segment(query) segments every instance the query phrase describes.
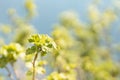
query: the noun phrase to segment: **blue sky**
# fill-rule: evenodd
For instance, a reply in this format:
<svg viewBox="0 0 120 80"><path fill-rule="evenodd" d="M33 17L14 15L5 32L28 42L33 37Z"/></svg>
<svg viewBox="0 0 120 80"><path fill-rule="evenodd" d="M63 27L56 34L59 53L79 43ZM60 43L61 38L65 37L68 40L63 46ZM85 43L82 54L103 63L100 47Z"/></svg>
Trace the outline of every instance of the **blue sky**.
<svg viewBox="0 0 120 80"><path fill-rule="evenodd" d="M86 20L87 18L87 9L89 5L94 1L96 0L35 0L35 2L37 6L38 14L31 23L35 26L40 33L50 33L50 31L51 31L54 24L55 23L57 23L59 19L58 18L60 14L61 13L65 11L69 11L71 10L77 12L80 17L82 20ZM17 12L20 16L24 16L25 15L24 2L26 0L0 0L0 24L4 24L5 22L5 24L10 23L10 20L7 14L8 9L10 8L14 8L18 11ZM101 10L105 9L106 7L110 7L112 2L110 1L112 0L101 0L100 6L99 4Z"/></svg>
<svg viewBox="0 0 120 80"><path fill-rule="evenodd" d="M32 23L36 29L37 29L39 33L49 34L52 30L54 24L59 22L59 16L62 12L67 11L71 11L71 10L76 12L77 14L78 12L79 17L83 22L87 22L87 17L88 13L87 10L89 6L90 5L96 0L35 0L35 2L37 6L38 15L31 21L31 25ZM0 0L0 25L3 24L8 24L10 23L10 19L8 15L8 13L7 13L9 8L15 8L18 14L18 15L23 16L25 16L25 11L26 13L24 6L24 4L25 0ZM114 2L111 2L116 0L98 0L100 1L99 6L100 7L98 7L101 11L106 9L107 8L113 8L113 6ZM118 26L120 19L119 19L117 23L113 24L114 31L113 29L112 34L113 35L117 35L112 37L114 37L114 42L119 42L120 38L116 37L116 36L120 35L117 33L119 32L118 29L120 27L115 27Z"/></svg>

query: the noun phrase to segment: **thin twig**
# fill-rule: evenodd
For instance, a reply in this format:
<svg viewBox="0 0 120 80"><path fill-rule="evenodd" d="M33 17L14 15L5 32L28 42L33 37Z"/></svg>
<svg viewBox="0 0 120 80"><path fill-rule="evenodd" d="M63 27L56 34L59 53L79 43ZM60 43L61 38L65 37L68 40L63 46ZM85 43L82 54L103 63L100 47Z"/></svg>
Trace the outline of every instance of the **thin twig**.
<svg viewBox="0 0 120 80"><path fill-rule="evenodd" d="M32 80L35 80L36 72L35 68L35 64L38 54L38 52L37 52L34 57L33 61L32 65L33 63L33 75Z"/></svg>
<svg viewBox="0 0 120 80"><path fill-rule="evenodd" d="M8 77L12 80L13 80L12 77L12 75L10 71L7 66L5 68L8 73Z"/></svg>

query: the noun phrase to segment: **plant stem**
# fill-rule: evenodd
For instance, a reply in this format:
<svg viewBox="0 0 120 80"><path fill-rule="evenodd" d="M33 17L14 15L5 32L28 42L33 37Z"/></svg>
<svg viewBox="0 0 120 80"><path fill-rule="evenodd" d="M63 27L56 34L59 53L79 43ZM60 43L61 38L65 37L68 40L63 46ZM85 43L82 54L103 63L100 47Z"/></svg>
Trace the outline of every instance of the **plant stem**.
<svg viewBox="0 0 120 80"><path fill-rule="evenodd" d="M12 77L12 75L10 71L7 66L5 68L8 73L8 77L12 80L13 80Z"/></svg>
<svg viewBox="0 0 120 80"><path fill-rule="evenodd" d="M37 51L34 57L32 65L33 63L33 75L32 80L35 80L36 71L35 68L35 64L38 54L38 53Z"/></svg>

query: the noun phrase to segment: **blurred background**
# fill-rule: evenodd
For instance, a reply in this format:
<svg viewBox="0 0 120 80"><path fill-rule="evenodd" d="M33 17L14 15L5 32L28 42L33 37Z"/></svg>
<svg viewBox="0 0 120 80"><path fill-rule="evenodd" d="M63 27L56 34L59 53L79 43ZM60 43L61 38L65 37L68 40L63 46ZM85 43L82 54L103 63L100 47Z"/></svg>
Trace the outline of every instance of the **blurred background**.
<svg viewBox="0 0 120 80"><path fill-rule="evenodd" d="M72 11L77 13L79 19L84 22L87 23L89 23L89 19L88 16L89 12L88 11L90 6L95 5L97 5L97 7L101 13L108 9L114 10L117 15L117 20L116 20L109 26L112 26L111 33L111 34L113 38L112 42L116 44L120 42L120 37L118 37L120 33L120 28L119 24L120 18L119 11L120 13L120 1L118 0L70 0L72 1L66 0L58 0L48 1L34 0L34 4L35 3L37 7L37 11L36 15L30 22L36 29L39 33L50 34L53 28L55 23L58 23L61 13L65 12L66 11ZM9 9L15 9L17 14L22 17L24 17L26 15L25 2L27 0L12 0L10 1L0 0L0 25L5 24L12 24L11 21L11 20L8 14ZM94 7L93 10L94 12Z"/></svg>
<svg viewBox="0 0 120 80"><path fill-rule="evenodd" d="M80 60L82 61L80 65L79 65L81 70L81 67L83 71L82 75L86 75L85 77L87 76L87 78L82 78L81 79L77 76L78 78L74 80L109 80L112 76L112 80L119 80L120 78L120 74L116 75L118 76L114 78L113 79L115 73L116 74L120 72L119 67L114 66L113 62L120 66L120 12L120 0L33 0L33 1L35 5L29 6L29 2L28 1L28 6L25 2L30 0L0 0L0 45L1 47L4 43L7 44L11 42L15 42L19 43L24 46L26 42L24 41L20 42L22 38L26 37L27 36L23 36L27 32L28 32L27 37L35 28L35 33L46 34L51 35L56 42L58 39L58 43L57 44L63 47L61 53L60 53L63 57L62 53L66 53L67 54L69 51L69 47L72 51L71 50L71 55L73 50L73 54L77 53L80 53ZM92 72L91 65L92 65L92 59L90 63L89 60L86 56L93 59L93 63L96 59L100 59L100 61L107 62L102 64L98 61L102 66L102 69L100 65L100 70L98 70L96 67L94 72ZM97 78L102 76L100 74L96 75L97 71L106 75L103 75L101 79ZM5 75L7 74L5 70L4 69L0 69L0 73L1 75L3 71ZM47 67L48 71L48 73L52 72L52 69L54 71L51 67ZM95 50L98 54L100 50L100 55L93 55L94 51ZM18 28L15 27L11 27L11 31L8 27L11 26L23 26ZM59 37L63 39L63 43L61 42L59 43ZM14 32L16 36L20 36L22 34L22 37L16 37L13 36ZM106 68L107 68L112 65L112 68L111 66L107 72ZM106 59L106 57L108 58L109 56L110 54L110 60ZM66 32L65 34L61 32L62 30ZM78 54L74 58L79 60L77 57ZM97 64L97 61L94 62L96 62L94 66L94 68ZM91 66L88 69L86 65L87 65ZM25 26L29 26L33 28L29 28ZM100 47L97 52L97 47ZM18 63L22 64L24 63L22 63L18 61ZM95 58L91 57L92 54ZM68 57L73 59L74 59L73 57ZM81 64L85 62L87 64ZM106 70L106 72L102 72L101 71L103 71ZM97 40L98 42L100 45L97 44ZM106 74L109 73L110 71L110 75ZM94 78L93 77L93 76L98 76ZM54 79L57 80L62 80L60 79ZM74 37L73 42L72 41L72 37L73 39ZM91 73L93 74L91 78ZM67 80L73 80L71 79L73 78L69 79ZM7 27L8 28L3 28L3 27ZM91 28L86 28L86 27L90 27ZM64 55L64 56L68 56L69 55ZM48 80L52 80L50 79L45 79ZM60 28L61 26L64 28ZM55 27L59 27L59 28L55 28ZM101 48L101 46L105 46L103 47ZM64 52L64 51L68 51L68 52ZM55 63L59 63L59 61L57 62ZM71 63L73 62L75 61L71 61ZM8 78L5 80L9 80ZM104 65L107 64L108 62L108 65ZM8 67L10 68L9 64ZM89 76L91 79L88 78ZM68 31L69 35L67 33ZM81 45L76 45L79 44ZM93 48L93 53L92 51ZM105 61L104 60L105 57Z"/></svg>
<svg viewBox="0 0 120 80"><path fill-rule="evenodd" d="M39 32L42 33L49 33L51 31L54 24L55 23L57 23L59 19L59 16L62 12L67 11L75 11L79 16L79 18L86 22L88 21L88 9L90 5L94 4L98 4L99 7L98 7L100 11L104 11L107 8L113 9L113 6L117 4L116 3L120 0L69 0L71 1L67 0L62 0L58 1L60 0L55 1L57 0L47 1L35 0L35 3L37 7L37 14L31 22L38 30L39 28ZM17 9L16 10L19 16L25 16L26 12L25 8L23 7L25 7L24 3L25 5L25 0L12 0L10 1L0 0L0 21L1 25L3 23L7 24L11 23L11 21L8 15L8 10L11 8ZM119 3L118 2L117 7L119 6ZM116 26L115 28L117 28Z"/></svg>

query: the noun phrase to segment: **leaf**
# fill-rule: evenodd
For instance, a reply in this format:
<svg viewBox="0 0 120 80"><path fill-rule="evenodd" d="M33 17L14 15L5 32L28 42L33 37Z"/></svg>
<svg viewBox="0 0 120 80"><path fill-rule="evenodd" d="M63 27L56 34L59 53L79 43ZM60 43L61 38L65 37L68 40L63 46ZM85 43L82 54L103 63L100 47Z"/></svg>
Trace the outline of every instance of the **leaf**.
<svg viewBox="0 0 120 80"><path fill-rule="evenodd" d="M32 39L28 39L28 40L30 43L35 41Z"/></svg>
<svg viewBox="0 0 120 80"><path fill-rule="evenodd" d="M6 57L2 56L0 59L0 68L4 68L7 64L8 63L6 59Z"/></svg>
<svg viewBox="0 0 120 80"><path fill-rule="evenodd" d="M41 56L44 56L48 53L46 51L42 51L41 54Z"/></svg>
<svg viewBox="0 0 120 80"><path fill-rule="evenodd" d="M54 46L52 44L48 44L47 46L48 48L52 48Z"/></svg>
<svg viewBox="0 0 120 80"><path fill-rule="evenodd" d="M27 56L29 54L32 54L36 52L36 46L32 46L32 47L27 49L26 52Z"/></svg>

